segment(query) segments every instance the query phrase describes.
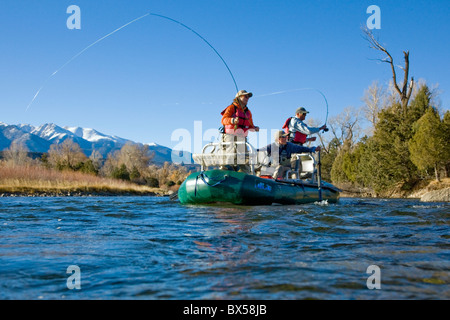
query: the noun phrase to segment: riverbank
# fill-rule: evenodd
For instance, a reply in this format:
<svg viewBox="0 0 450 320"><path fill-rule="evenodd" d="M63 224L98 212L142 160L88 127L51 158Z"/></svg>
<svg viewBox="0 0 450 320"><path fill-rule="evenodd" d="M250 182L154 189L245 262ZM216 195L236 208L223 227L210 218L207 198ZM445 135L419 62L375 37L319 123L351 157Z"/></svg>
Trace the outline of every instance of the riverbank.
<svg viewBox="0 0 450 320"><path fill-rule="evenodd" d="M171 194L164 192L160 191L156 192L146 191L131 191L113 190L103 191L93 190L89 191L71 190L59 190L55 191L49 190L35 190L23 191L5 192L0 189L0 198L3 197L82 197L105 196L168 196Z"/></svg>
<svg viewBox="0 0 450 320"><path fill-rule="evenodd" d="M435 180L431 181L426 187L416 190L410 194L409 194L408 198L420 198L424 202L443 201L450 202L450 178L446 178L438 182Z"/></svg>
<svg viewBox="0 0 450 320"><path fill-rule="evenodd" d="M341 197L352 197L375 198L397 198L420 199L423 201L449 201L448 196L448 192L450 192L450 178L445 178L438 182L435 180L422 181L409 190L404 190L400 185L387 191L382 194L376 194L376 192L368 188L364 188L356 187L350 184L337 184L336 186L342 190Z"/></svg>
<svg viewBox="0 0 450 320"><path fill-rule="evenodd" d="M177 193L178 186L156 188L132 183L128 181L101 177L85 173L70 171L60 171L30 166L11 167L1 166L0 171L0 197L34 197L91 196L170 196ZM342 190L341 197L380 198L418 198L424 201L449 201L450 183L450 178L444 178L441 182L433 181L423 181L410 190L403 190L400 186L387 191L381 195L368 188L359 188L349 184L337 184L336 186Z"/></svg>
<svg viewBox="0 0 450 320"><path fill-rule="evenodd" d="M135 184L128 181L101 177L85 173L69 171L60 171L48 169L40 167L22 167L0 167L0 197L15 196L37 197L66 196L112 196L117 195L124 196L128 195L151 196L160 196L169 195L174 191L169 188L164 189Z"/></svg>
<svg viewBox="0 0 450 320"><path fill-rule="evenodd" d="M0 185L0 198L3 197L61 197L65 196L70 197L81 197L104 196L169 196L173 194L174 190L167 190L156 188L143 188L140 186L131 186L125 189L112 187L81 188L60 188L56 189L40 188L16 188L13 190Z"/></svg>

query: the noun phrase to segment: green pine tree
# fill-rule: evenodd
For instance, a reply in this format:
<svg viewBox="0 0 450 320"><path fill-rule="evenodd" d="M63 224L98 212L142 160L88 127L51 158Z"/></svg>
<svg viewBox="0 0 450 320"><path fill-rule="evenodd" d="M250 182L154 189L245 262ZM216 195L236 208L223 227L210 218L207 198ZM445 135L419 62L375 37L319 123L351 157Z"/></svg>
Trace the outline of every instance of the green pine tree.
<svg viewBox="0 0 450 320"><path fill-rule="evenodd" d="M114 168L111 174L112 178L124 180L130 180L130 175L125 165L126 164L123 164L118 167Z"/></svg>
<svg viewBox="0 0 450 320"><path fill-rule="evenodd" d="M450 143L447 142L450 141L450 111L446 111L443 118L443 124L442 122L443 127L443 131L444 139L445 142L443 146L444 150L444 156L445 162L444 169L445 173L445 177L449 178L450 164Z"/></svg>
<svg viewBox="0 0 450 320"><path fill-rule="evenodd" d="M418 170L416 166L411 160L409 148L409 142L414 135L413 126L431 106L431 94L427 86L422 86L419 90L417 94L404 113L402 106L398 103L394 103L390 106L382 110L379 114L379 120L376 125L374 135L368 140L364 155L362 155L361 162L365 162L362 166L361 170L366 175L364 178L365 182L377 192L382 193L400 184L403 190L410 189L419 179Z"/></svg>
<svg viewBox="0 0 450 320"><path fill-rule="evenodd" d="M441 120L439 114L434 108L430 107L424 115L415 123L414 128L415 134L409 142L409 150L411 154L411 160L419 169L424 171L433 167L436 180L440 181L439 169L445 165L448 160L448 143L449 139L448 135L446 136L444 124Z"/></svg>
<svg viewBox="0 0 450 320"><path fill-rule="evenodd" d="M338 139L334 138L330 142L325 150L321 152L321 167L322 179L326 181L332 181L331 174L332 167L335 160L337 156L339 151L340 143Z"/></svg>

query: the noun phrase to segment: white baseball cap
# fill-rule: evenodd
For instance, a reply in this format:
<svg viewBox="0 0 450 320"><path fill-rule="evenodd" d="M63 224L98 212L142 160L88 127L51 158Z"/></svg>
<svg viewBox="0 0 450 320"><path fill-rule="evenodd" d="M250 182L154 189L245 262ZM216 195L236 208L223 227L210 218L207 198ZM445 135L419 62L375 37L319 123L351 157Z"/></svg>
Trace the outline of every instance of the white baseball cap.
<svg viewBox="0 0 450 320"><path fill-rule="evenodd" d="M245 91L247 90L241 90L236 94L235 98L237 98L241 96L248 95L249 97L249 98L253 96L254 95L250 92Z"/></svg>

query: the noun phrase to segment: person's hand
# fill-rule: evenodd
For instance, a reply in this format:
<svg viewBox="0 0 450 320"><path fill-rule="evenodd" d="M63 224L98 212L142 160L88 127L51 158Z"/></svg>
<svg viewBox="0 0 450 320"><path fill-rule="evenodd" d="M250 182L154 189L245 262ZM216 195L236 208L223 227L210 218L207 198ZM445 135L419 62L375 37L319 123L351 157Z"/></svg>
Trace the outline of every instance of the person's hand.
<svg viewBox="0 0 450 320"><path fill-rule="evenodd" d="M254 129L256 132L260 132L259 131L260 128L257 126L255 126Z"/></svg>
<svg viewBox="0 0 450 320"><path fill-rule="evenodd" d="M316 137L311 137L306 139L309 141L316 141Z"/></svg>
<svg viewBox="0 0 450 320"><path fill-rule="evenodd" d="M239 120L238 118L231 118L231 123L234 124L238 124Z"/></svg>

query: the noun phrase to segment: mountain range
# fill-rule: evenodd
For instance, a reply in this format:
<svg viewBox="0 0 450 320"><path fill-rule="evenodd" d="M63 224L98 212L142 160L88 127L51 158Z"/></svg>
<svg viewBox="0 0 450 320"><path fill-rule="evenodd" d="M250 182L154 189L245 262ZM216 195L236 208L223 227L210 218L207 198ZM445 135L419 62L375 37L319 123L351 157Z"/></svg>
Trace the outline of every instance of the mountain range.
<svg viewBox="0 0 450 320"><path fill-rule="evenodd" d="M9 148L12 142L16 142L25 146L29 152L40 153L48 152L52 144L57 143L61 143L67 139L71 139L78 144L84 153L89 157L94 150L98 151L105 160L109 153L119 150L127 143L142 145L144 144L112 135L104 134L94 129L77 127L62 127L52 123L48 123L37 127L29 124L24 124L10 125L0 121L0 151ZM153 143L148 143L149 152L154 153L153 164L161 165L165 162L172 162L172 149ZM184 158L188 157L192 162L191 153L184 154Z"/></svg>

